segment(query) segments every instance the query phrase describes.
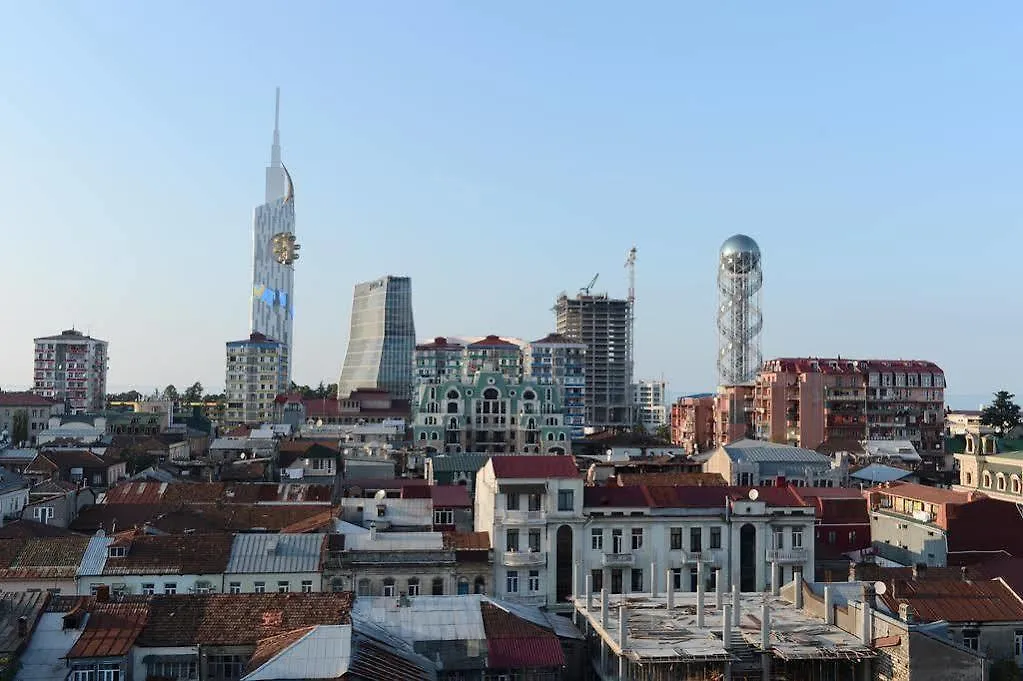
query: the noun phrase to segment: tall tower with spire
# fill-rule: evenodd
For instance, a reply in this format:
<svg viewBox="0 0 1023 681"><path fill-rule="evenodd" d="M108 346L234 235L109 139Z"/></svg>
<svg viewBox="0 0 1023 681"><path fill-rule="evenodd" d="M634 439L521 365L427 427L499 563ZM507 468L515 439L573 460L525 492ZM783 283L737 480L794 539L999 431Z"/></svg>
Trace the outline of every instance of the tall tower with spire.
<svg viewBox="0 0 1023 681"><path fill-rule="evenodd" d="M250 325L252 331L281 342L287 347L287 381L291 379L294 307L294 266L299 256L295 233L294 186L289 172L282 162L279 131L280 87L276 89L275 118L270 164L266 171L265 202L255 208L253 224L253 258Z"/></svg>

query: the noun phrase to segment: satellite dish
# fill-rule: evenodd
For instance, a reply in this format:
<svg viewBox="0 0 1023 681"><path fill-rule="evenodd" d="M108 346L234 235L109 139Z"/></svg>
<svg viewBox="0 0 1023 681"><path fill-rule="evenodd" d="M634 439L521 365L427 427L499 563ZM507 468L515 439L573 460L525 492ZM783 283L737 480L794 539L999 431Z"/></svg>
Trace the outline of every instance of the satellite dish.
<svg viewBox="0 0 1023 681"><path fill-rule="evenodd" d="M374 495L374 499L379 500L383 500L387 498L387 491L383 489L379 489Z"/></svg>
<svg viewBox="0 0 1023 681"><path fill-rule="evenodd" d="M748 498L752 501L756 501L759 497L759 493L757 489L751 489L748 494Z"/></svg>
<svg viewBox="0 0 1023 681"><path fill-rule="evenodd" d="M883 595L886 593L887 589L886 583L882 581L878 581L874 583L874 589L877 595Z"/></svg>

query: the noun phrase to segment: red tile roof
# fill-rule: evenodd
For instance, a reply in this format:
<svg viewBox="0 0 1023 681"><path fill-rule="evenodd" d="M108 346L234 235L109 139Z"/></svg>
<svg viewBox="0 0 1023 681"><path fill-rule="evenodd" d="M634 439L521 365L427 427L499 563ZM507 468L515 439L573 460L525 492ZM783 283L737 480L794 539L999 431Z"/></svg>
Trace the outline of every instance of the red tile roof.
<svg viewBox="0 0 1023 681"><path fill-rule="evenodd" d="M417 344L415 348L417 351L421 350L426 351L432 350L453 351L460 351L465 347L461 344L456 342L449 342L446 337L436 337L433 341L421 344Z"/></svg>
<svg viewBox="0 0 1023 681"><path fill-rule="evenodd" d="M260 529L273 532L318 514L324 510L324 506L307 504L285 504L263 505L239 503L218 505L210 504L158 504L102 504L84 508L71 524L71 530L92 533L101 528L110 533L115 529L147 524L158 530L169 533L181 533L188 531L204 534Z"/></svg>
<svg viewBox="0 0 1023 681"><path fill-rule="evenodd" d="M944 373L935 363L923 360L882 360L878 359L856 360L837 358L824 358L805 357L801 358L780 358L769 360L764 364L764 370L770 372L801 373L857 374L893 372L909 372Z"/></svg>
<svg viewBox="0 0 1023 681"><path fill-rule="evenodd" d="M56 537L74 535L75 533L68 529L35 521L24 519L17 519L19 520L9 521L0 528L0 539L9 538Z"/></svg>
<svg viewBox="0 0 1023 681"><path fill-rule="evenodd" d="M428 487L434 508L453 508L458 507L467 508L471 508L473 503L468 494L467 486L463 485L433 485Z"/></svg>
<svg viewBox="0 0 1023 681"><path fill-rule="evenodd" d="M864 494L879 493L935 504L965 504L981 496L968 493L907 482L894 482L864 490Z"/></svg>
<svg viewBox="0 0 1023 681"><path fill-rule="evenodd" d="M153 596L150 602L150 620L139 637L139 645L146 647L171 647L195 645L227 646L238 645L256 645L259 641L305 627L320 625L351 624L352 592L329 592L324 593L252 594L224 594L177 596Z"/></svg>
<svg viewBox="0 0 1023 681"><path fill-rule="evenodd" d="M1012 503L988 498L981 498L969 503L956 506L949 510L947 522L947 548L949 565L967 565L989 560L993 558L1010 556L1023 558L1023 518L1017 505Z"/></svg>
<svg viewBox="0 0 1023 681"><path fill-rule="evenodd" d="M575 340L563 334L553 332L538 340L532 341L532 344L562 344L583 345L580 341Z"/></svg>
<svg viewBox="0 0 1023 681"><path fill-rule="evenodd" d="M232 536L228 534L219 535L213 534L200 535L191 534L187 535L146 535L130 537L125 543L128 552L122 557L108 557L103 568L103 575L177 574L182 575L205 575L222 573L226 570L232 547Z"/></svg>
<svg viewBox="0 0 1023 681"><path fill-rule="evenodd" d="M259 641L246 668L246 674L256 670L293 645L312 631L313 626L304 627Z"/></svg>
<svg viewBox="0 0 1023 681"><path fill-rule="evenodd" d="M478 348L485 348L489 347L494 348L505 348L511 350L518 350L518 345L503 339L496 335L491 334L477 341L473 342L468 345L469 349Z"/></svg>
<svg viewBox="0 0 1023 681"><path fill-rule="evenodd" d="M0 407L49 407L57 404L57 402L30 392L23 391L21 392L0 392Z"/></svg>
<svg viewBox="0 0 1023 681"><path fill-rule="evenodd" d="M334 507L320 512L307 518L282 528L281 527L280 533L307 533L323 531L332 528L334 523L340 512L340 507Z"/></svg>
<svg viewBox="0 0 1023 681"><path fill-rule="evenodd" d="M564 653L557 635L551 630L534 624L512 614L491 603L481 602L480 608L487 640L488 654L487 665L493 669L512 669L562 667L565 663Z"/></svg>
<svg viewBox="0 0 1023 681"><path fill-rule="evenodd" d="M128 654L145 625L149 615L149 606L144 602L119 602L117 603L95 603L92 607L84 629L66 657L75 658L118 657Z"/></svg>
<svg viewBox="0 0 1023 681"><path fill-rule="evenodd" d="M447 532L443 533L443 545L445 549L453 549L457 551L467 551L490 550L490 542L489 533L485 531L480 532Z"/></svg>
<svg viewBox="0 0 1023 681"><path fill-rule="evenodd" d="M622 473L615 476L615 480L619 486L639 485L660 486L725 486L729 483L718 473L664 471L662 472L632 473Z"/></svg>
<svg viewBox="0 0 1023 681"><path fill-rule="evenodd" d="M892 612L898 612L900 603L908 603L912 608L916 618L924 622L946 621L951 623L970 622L1023 622L1023 604L1003 582L997 580L970 582L946 580L893 580L884 594L879 597Z"/></svg>
<svg viewBox="0 0 1023 681"><path fill-rule="evenodd" d="M575 463L574 457L568 456L546 455L524 455L520 456L510 455L494 456L490 460L497 479L521 478L528 479L573 478L581 477Z"/></svg>

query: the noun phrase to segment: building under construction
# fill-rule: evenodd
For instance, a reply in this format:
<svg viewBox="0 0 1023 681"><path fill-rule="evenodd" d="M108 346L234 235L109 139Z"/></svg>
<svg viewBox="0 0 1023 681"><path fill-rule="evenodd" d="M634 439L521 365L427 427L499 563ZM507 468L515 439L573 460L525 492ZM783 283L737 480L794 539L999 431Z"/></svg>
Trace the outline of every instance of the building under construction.
<svg viewBox="0 0 1023 681"><path fill-rule="evenodd" d="M633 426L633 406L631 393L632 373L632 304L629 300L609 298L606 294L589 294L588 286L572 299L563 293L558 298L555 307L557 333L568 336L586 345L585 366L585 402L586 426L593 429L623 428Z"/></svg>

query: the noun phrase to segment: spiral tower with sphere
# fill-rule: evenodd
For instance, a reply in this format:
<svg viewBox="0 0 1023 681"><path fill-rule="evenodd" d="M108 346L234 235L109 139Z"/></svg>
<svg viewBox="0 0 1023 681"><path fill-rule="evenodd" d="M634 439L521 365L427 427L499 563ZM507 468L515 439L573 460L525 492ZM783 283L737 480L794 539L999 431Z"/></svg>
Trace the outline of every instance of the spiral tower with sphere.
<svg viewBox="0 0 1023 681"><path fill-rule="evenodd" d="M760 301L760 293L762 286L761 252L756 242L747 235L737 234L726 240L720 249L718 276L718 385L735 385L753 382L762 362L760 335L763 323Z"/></svg>

